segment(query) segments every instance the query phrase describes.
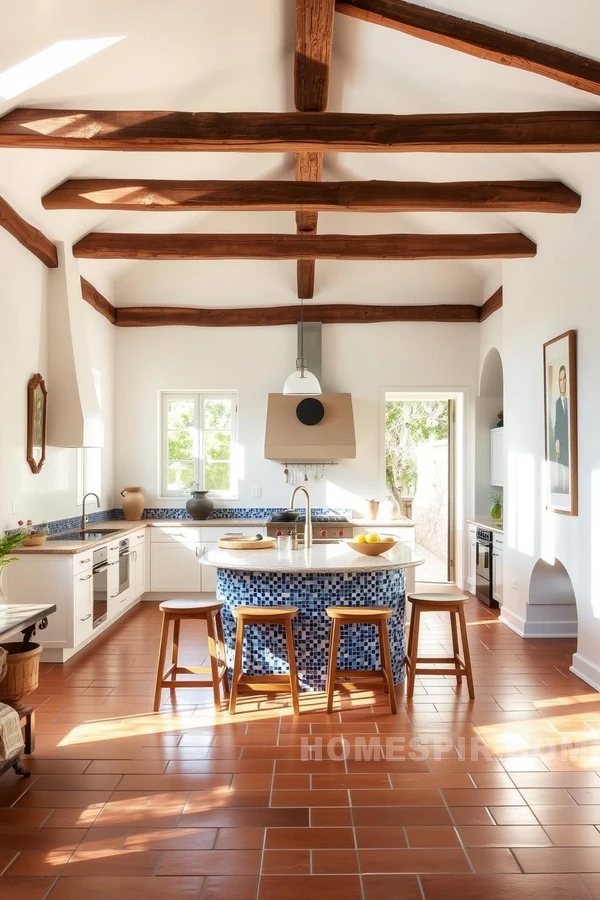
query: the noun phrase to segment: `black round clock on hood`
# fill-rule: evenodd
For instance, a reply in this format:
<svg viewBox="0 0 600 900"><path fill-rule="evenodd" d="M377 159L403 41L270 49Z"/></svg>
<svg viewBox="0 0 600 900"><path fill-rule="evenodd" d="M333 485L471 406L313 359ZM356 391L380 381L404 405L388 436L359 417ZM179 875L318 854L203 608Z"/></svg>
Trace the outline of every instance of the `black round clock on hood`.
<svg viewBox="0 0 600 900"><path fill-rule="evenodd" d="M318 424L324 418L325 409L321 401L312 397L307 397L300 401L296 408L296 415L298 420L303 424L309 426Z"/></svg>

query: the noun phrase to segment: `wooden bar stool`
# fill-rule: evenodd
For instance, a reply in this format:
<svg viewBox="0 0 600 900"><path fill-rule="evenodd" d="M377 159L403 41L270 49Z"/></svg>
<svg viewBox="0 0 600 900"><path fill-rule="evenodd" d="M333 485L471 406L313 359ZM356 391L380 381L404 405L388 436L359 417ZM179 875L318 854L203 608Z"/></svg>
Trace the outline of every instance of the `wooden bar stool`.
<svg viewBox="0 0 600 900"><path fill-rule="evenodd" d="M268 691L280 691L289 685L291 692L294 714L299 716L299 691L292 625L292 619L297 617L298 607L288 606L265 607L259 606L237 606L231 610L237 622L236 641L229 710L230 714L235 714L239 683L256 686ZM264 625L267 624L279 624L285 627L286 644L290 671L290 675L245 676L242 671L244 629L245 625Z"/></svg>
<svg viewBox="0 0 600 900"><path fill-rule="evenodd" d="M221 707L220 685L222 681L225 698L229 693L225 660L225 652L221 614L223 603L212 599L173 599L162 602L159 607L163 615L161 637L158 660L154 707L154 712L160 708L161 689L166 688L172 691L179 688L212 686L215 710L219 711ZM181 620L202 620L206 622L210 663L210 667L200 666L178 666L180 630ZM170 667L164 671L166 657L168 648L169 627L173 621L173 635ZM198 675L207 673L211 674L211 679L191 680L176 679L179 674ZM217 639L219 648L217 657Z"/></svg>
<svg viewBox="0 0 600 900"><path fill-rule="evenodd" d="M406 664L408 675L407 698L413 698L415 678L418 674L438 675L456 675L458 685L462 683L462 675L466 676L470 699L474 699L475 695L464 608L468 598L466 594L435 592L409 594L407 599L413 604L412 616L410 626ZM441 612L446 611L450 613L450 618L452 637L453 656L440 658L418 657L418 649L420 618L421 612ZM454 665L452 669L426 668L418 668L418 663L445 663ZM460 627L464 660L460 658L457 619Z"/></svg>
<svg viewBox="0 0 600 900"><path fill-rule="evenodd" d="M327 712L332 712L334 692L337 682L342 679L358 678L361 684L374 681L378 684L382 683L389 695L391 714L397 714L397 705L393 678L387 621L393 614L393 609L384 606L356 607L333 606L326 609L327 615L332 619L326 691L327 695ZM372 624L378 627L380 652L382 668L378 673L360 670L338 670L337 666L340 634L342 625L355 625L357 624Z"/></svg>

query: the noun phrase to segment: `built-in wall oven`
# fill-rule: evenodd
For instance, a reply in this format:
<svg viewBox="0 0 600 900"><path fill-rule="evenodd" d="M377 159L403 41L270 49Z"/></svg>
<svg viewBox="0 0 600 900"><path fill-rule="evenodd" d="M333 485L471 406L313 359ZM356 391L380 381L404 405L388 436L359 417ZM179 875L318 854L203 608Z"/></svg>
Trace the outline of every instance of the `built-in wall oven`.
<svg viewBox="0 0 600 900"><path fill-rule="evenodd" d="M98 549L93 552L93 566L92 570L93 584L93 628L97 628L101 624L106 621L108 608L108 570L110 566L107 559L108 553L108 548L104 547Z"/></svg>
<svg viewBox="0 0 600 900"><path fill-rule="evenodd" d="M488 606L492 608L498 608L499 604L493 597L493 580L494 576L493 567L492 538L492 532L486 529L477 527L476 536L476 594L479 599Z"/></svg>

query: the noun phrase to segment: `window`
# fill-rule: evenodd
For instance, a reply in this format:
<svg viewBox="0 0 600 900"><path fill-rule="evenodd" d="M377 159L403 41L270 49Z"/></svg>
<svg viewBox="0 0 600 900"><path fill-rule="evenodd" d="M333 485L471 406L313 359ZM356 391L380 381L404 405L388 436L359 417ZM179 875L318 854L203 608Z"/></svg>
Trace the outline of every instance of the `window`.
<svg viewBox="0 0 600 900"><path fill-rule="evenodd" d="M237 394L229 392L200 392L166 393L162 395L161 408L161 498L166 499L178 499L186 496L185 486L194 482L198 484L200 490L209 490L215 495L233 499L237 494L237 481L234 470L233 459L236 435Z"/></svg>
<svg viewBox="0 0 600 900"><path fill-rule="evenodd" d="M102 454L101 448L77 448L77 504L81 505L85 494L93 492L101 496Z"/></svg>

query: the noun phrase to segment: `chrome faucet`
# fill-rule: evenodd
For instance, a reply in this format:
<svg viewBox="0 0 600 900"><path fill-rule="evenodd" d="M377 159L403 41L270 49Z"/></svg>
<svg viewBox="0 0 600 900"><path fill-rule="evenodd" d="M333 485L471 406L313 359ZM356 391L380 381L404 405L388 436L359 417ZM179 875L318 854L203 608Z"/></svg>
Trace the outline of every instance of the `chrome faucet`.
<svg viewBox="0 0 600 900"><path fill-rule="evenodd" d="M292 493L290 503L290 509L294 509L295 498L298 492L304 492L306 499L306 512L304 534L304 545L307 549L313 546L311 511L310 498L308 491L304 486L297 486Z"/></svg>
<svg viewBox="0 0 600 900"><path fill-rule="evenodd" d="M87 520L85 509L86 499L91 496L96 498L98 508L100 508L101 503L99 498L97 494L93 492L88 492L83 498L82 507L81 530L84 532Z"/></svg>

